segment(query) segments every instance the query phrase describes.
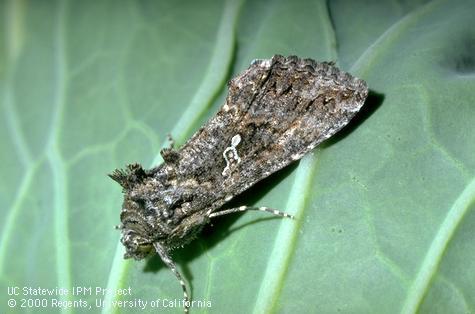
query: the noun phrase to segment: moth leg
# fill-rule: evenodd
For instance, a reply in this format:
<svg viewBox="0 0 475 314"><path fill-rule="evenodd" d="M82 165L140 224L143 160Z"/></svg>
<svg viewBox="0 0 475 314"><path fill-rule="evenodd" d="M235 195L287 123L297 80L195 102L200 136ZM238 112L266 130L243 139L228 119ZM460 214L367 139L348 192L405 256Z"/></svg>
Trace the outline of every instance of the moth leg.
<svg viewBox="0 0 475 314"><path fill-rule="evenodd" d="M179 282L182 288L185 301L184 303L185 305L184 312L187 313L189 312L189 305L190 303L189 296L185 282L184 282L180 273L176 268L176 265L169 255L166 249L161 246L160 244L155 242L153 245L157 253L160 257L163 262L169 267Z"/></svg>
<svg viewBox="0 0 475 314"><path fill-rule="evenodd" d="M173 149L175 146L175 142L171 134L172 133L168 133L167 135L167 139L169 143L169 148Z"/></svg>
<svg viewBox="0 0 475 314"><path fill-rule="evenodd" d="M171 148L163 148L160 152L161 155L166 163L172 163L176 162L179 158L180 156L179 154L175 149Z"/></svg>
<svg viewBox="0 0 475 314"><path fill-rule="evenodd" d="M278 216L294 219L295 217L292 215L278 210L265 207L255 207L241 206L239 207L225 210L216 212L210 213L208 217L212 218L233 213L246 211L249 210L255 210L264 211L272 214Z"/></svg>
<svg viewBox="0 0 475 314"><path fill-rule="evenodd" d="M174 141L170 133L168 134L167 135L167 139L169 143L169 147L165 147L161 149L160 153L166 163L172 163L176 162L179 158L180 156L177 150L174 149L175 142Z"/></svg>

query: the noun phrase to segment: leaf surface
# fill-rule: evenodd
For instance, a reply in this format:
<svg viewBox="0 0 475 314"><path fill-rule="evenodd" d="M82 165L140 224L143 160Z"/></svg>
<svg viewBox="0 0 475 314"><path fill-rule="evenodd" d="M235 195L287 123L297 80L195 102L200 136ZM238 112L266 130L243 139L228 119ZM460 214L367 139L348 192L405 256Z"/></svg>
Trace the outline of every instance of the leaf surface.
<svg viewBox="0 0 475 314"><path fill-rule="evenodd" d="M199 239L173 254L192 289L193 300L211 301L211 307L194 307L191 313L470 313L475 311L475 153L475 3L471 1L287 1L271 0L249 1L63 1L10 1L0 2L3 19L0 50L0 162L0 282L4 292L9 286L55 288L92 287L92 295L80 296L91 305L91 309L48 307L49 312L181 313L181 309L159 301L153 309L151 301L181 298L180 286L156 256L141 262L122 260L123 249L114 225L118 223L122 199L119 186L105 175L113 169L135 161L151 167L161 162L158 152L165 143L169 131L181 145L223 104L227 81L256 58L293 54L318 60L334 60L344 70L366 80L373 93L353 124L296 164L262 182L236 200L242 204L275 207L296 215L296 221L276 219L254 212L217 219ZM141 299L148 302L145 312L137 308L95 307L98 299L109 301ZM112 289L131 288L132 296L96 295L96 287ZM54 297L65 302L81 298L71 295ZM11 311L3 301L0 312Z"/></svg>

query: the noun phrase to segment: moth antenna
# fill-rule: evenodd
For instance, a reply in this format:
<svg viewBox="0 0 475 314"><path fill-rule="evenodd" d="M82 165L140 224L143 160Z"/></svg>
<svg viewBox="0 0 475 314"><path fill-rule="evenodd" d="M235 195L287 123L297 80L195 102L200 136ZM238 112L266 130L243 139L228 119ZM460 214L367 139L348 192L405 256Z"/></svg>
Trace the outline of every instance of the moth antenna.
<svg viewBox="0 0 475 314"><path fill-rule="evenodd" d="M145 171L140 164L134 163L136 164L131 164L127 165L126 169L118 169L114 170L111 174L108 174L108 176L121 185L125 189L132 187L136 184L141 182L147 175Z"/></svg>
<svg viewBox="0 0 475 314"><path fill-rule="evenodd" d="M266 207L257 207L241 206L239 207L225 210L212 213L209 214L209 218L212 218L229 214L233 213L246 211L249 210L253 210L264 211L270 213L274 215L292 219L296 218L292 215L275 209L273 209Z"/></svg>
<svg viewBox="0 0 475 314"><path fill-rule="evenodd" d="M109 177L118 183L124 188L125 188L127 175L126 171L121 169L117 169L112 172L113 173L108 174Z"/></svg>
<svg viewBox="0 0 475 314"><path fill-rule="evenodd" d="M169 267L179 282L182 288L185 301L184 306L185 304L184 310L185 314L189 312L189 308L190 302L189 296L185 282L184 282L180 273L176 268L176 265L172 259L169 255L167 251L163 246L156 242L153 245L157 253L160 257L163 262Z"/></svg>

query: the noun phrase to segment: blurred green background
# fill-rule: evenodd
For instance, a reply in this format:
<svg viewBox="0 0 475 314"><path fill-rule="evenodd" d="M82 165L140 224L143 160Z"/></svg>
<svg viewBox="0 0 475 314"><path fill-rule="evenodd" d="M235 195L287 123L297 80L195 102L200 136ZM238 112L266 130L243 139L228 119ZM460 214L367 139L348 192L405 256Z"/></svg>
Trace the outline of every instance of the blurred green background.
<svg viewBox="0 0 475 314"><path fill-rule="evenodd" d="M172 274L156 257L141 262L123 261L119 232L112 227L118 223L122 199L120 187L105 175L113 169L135 161L150 167L160 162L158 153L170 131L180 145L220 107L226 94L226 81L247 67L252 59L291 54L322 60L334 60L344 70L366 80L371 90L379 96L369 99L362 114L346 130L291 167L259 184L239 199L240 204L269 206L296 214L297 221L274 219L257 212L221 218L203 232L203 236L173 255L191 286L193 300L209 300L212 307L191 309L193 313L475 313L475 299L475 91L475 1L358 1L286 1L282 0L202 1L13 1L0 1L0 256L0 312L33 313L41 311L35 308L8 307L7 299L21 300L22 296L7 296L7 287L100 287L114 289L131 287L132 296L107 296L105 301L142 299L146 301L181 298L181 289ZM55 296L62 301L87 300L93 309L55 308L49 306L41 312L92 313L181 313L182 308L95 308L95 301L102 296Z"/></svg>

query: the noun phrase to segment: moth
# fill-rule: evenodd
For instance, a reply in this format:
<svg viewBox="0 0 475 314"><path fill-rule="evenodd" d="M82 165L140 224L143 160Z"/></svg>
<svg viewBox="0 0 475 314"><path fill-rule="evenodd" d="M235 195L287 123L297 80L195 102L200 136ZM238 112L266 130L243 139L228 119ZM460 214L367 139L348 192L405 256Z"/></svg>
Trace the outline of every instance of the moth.
<svg viewBox="0 0 475 314"><path fill-rule="evenodd" d="M129 164L125 170L115 170L109 176L123 187L124 200L120 216L121 241L126 249L125 258L142 259L155 251L178 279L184 294L185 313L189 310L189 296L186 285L170 254L171 250L185 245L195 238L206 224L216 217L248 210L262 210L278 216L293 218L292 215L271 208L242 206L235 208L225 207L229 201L259 181L300 158L344 127L361 108L368 94L367 86L364 81L340 70L331 62L318 62L293 56L285 57L276 54L270 59L254 60L249 68L228 82L229 91L224 104L216 114L204 125L179 149L171 147L162 149L163 164L146 171L140 164Z"/></svg>

